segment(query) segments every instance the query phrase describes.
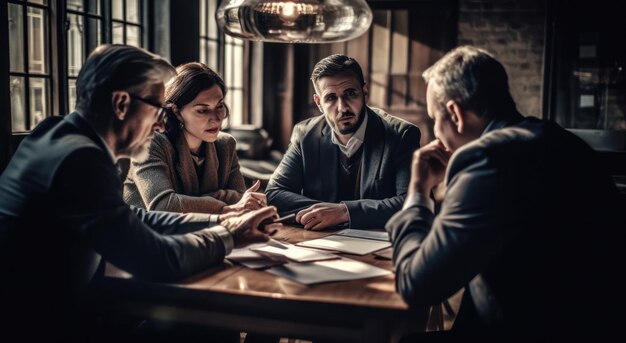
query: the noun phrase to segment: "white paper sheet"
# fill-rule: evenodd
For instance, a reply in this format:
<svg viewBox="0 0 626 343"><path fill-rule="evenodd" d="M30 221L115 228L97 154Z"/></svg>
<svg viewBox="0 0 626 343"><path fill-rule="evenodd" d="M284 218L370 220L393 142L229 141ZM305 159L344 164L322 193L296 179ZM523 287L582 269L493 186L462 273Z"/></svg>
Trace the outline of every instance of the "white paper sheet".
<svg viewBox="0 0 626 343"><path fill-rule="evenodd" d="M291 244L283 243L274 240L270 240L265 246L252 248L253 251L258 253L282 256L294 261L301 262L307 262L325 260L336 259L340 256L328 252L324 252L295 246Z"/></svg>
<svg viewBox="0 0 626 343"><path fill-rule="evenodd" d="M345 229L335 233L334 235L346 236L360 238L377 240L384 241L389 241L389 236L387 232L383 231L372 231L368 230L350 229Z"/></svg>
<svg viewBox="0 0 626 343"><path fill-rule="evenodd" d="M343 257L339 259L326 261L319 261L307 263L288 263L284 265L270 268L265 271L278 276L288 278L301 283L309 285L319 283L337 281L343 281L360 279L388 275L392 272L361 262Z"/></svg>
<svg viewBox="0 0 626 343"><path fill-rule="evenodd" d="M350 237L346 236L331 235L323 238L316 239L298 243L296 245L307 247L332 250L354 254L359 255L364 255L391 246L390 242Z"/></svg>

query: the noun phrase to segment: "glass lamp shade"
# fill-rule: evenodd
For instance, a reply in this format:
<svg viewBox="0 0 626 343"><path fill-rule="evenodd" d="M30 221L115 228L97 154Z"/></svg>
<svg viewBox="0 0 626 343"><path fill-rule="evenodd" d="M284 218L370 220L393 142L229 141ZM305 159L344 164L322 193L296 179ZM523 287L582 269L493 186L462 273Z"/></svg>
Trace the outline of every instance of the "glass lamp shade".
<svg viewBox="0 0 626 343"><path fill-rule="evenodd" d="M359 36L366 32L371 25L373 16L370 8L364 0L223 0L216 12L216 19L218 24L225 33L236 38L270 42L299 43L325 43L346 41Z"/></svg>

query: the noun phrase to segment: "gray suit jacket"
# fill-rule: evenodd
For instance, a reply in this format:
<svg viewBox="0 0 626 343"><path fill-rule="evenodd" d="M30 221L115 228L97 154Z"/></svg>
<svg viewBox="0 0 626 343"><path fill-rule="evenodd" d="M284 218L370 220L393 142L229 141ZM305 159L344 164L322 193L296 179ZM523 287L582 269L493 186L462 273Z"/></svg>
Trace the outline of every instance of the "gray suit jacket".
<svg viewBox="0 0 626 343"><path fill-rule="evenodd" d="M124 199L128 204L150 210L156 210L178 212L220 213L225 205L235 203L240 200L246 188L243 177L239 169L234 138L228 134L220 132L217 140L213 143L205 143L205 161L202 175L198 175L186 140L181 133L174 146L165 134L154 133L149 158L145 162L139 163L132 161L127 177L124 183Z"/></svg>
<svg viewBox="0 0 626 343"><path fill-rule="evenodd" d="M368 122L364 139L360 182L361 200L344 201L348 209L351 228L382 228L388 219L401 208L405 197L410 174L409 169L413 151L419 147L420 132L417 127L405 121L390 115L379 109L367 108ZM282 214L292 213L320 202L339 202L337 191L337 175L339 160L339 148L331 142L332 129L328 125L323 115L302 121L294 128L290 146L267 186L266 193L270 204L275 205Z"/></svg>
<svg viewBox="0 0 626 343"><path fill-rule="evenodd" d="M466 285L466 295L455 328L466 331L495 330L509 334L540 335L559 335L594 328L607 327L605 319L623 306L617 306L611 296L616 294L611 279L623 261L615 255L621 250L617 236L625 227L618 227L616 186L591 149L579 139L554 123L518 116L505 121L493 122L490 132L459 150L451 157L445 179L447 191L437 217L425 207L416 206L403 210L390 219L386 227L393 241L398 290L408 304L424 306L441 302Z"/></svg>
<svg viewBox="0 0 626 343"><path fill-rule="evenodd" d="M180 214L161 212L149 212L129 207L122 199L122 184L117 170L102 141L83 118L77 112L64 117L50 117L40 124L23 141L0 178L0 268L3 280L0 284L0 322L9 327L23 323L32 325L32 316L47 319L37 322L37 329L53 337L81 330L76 312L83 304L81 298L96 275L102 258L138 277L156 280L174 280L193 274L222 261L226 253L224 239L232 240L229 234L224 235L223 229L205 229L214 223L208 214Z"/></svg>

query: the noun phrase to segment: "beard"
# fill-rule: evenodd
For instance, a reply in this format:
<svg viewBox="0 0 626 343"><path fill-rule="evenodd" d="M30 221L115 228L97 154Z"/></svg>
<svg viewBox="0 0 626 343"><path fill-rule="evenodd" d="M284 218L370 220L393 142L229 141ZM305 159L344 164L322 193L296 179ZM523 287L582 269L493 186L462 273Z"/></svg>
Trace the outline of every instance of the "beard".
<svg viewBox="0 0 626 343"><path fill-rule="evenodd" d="M152 141L151 139L147 139L144 143L132 149L130 153L130 157L136 162L140 163L144 162L148 159L151 142Z"/></svg>
<svg viewBox="0 0 626 343"><path fill-rule="evenodd" d="M362 123L365 117L366 113L365 114L366 109L365 105L358 115L356 123L353 125L341 128L339 127L338 122L338 121L344 117L355 115L351 112L347 112L343 113L341 117L337 118L337 121L333 123L333 127L335 131L342 135L351 134L357 131Z"/></svg>

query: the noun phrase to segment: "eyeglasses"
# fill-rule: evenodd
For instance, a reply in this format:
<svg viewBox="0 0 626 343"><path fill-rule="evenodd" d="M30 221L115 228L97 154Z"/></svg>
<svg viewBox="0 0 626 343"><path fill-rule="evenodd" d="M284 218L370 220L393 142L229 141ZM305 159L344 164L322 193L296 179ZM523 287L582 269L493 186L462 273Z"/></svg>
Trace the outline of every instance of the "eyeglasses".
<svg viewBox="0 0 626 343"><path fill-rule="evenodd" d="M157 114L157 123L158 123L162 122L165 116L166 110L167 108L163 106L159 103L154 101L130 94L130 97L133 99L138 100L151 106L158 108L159 110Z"/></svg>

